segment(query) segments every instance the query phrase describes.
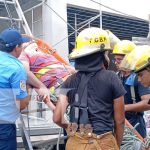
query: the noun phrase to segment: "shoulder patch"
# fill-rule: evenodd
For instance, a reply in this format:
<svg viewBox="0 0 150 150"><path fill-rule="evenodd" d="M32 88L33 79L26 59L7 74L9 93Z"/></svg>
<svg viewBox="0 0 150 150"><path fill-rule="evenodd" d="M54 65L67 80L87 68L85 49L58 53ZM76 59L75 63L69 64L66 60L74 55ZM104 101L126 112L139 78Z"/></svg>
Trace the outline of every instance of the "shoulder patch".
<svg viewBox="0 0 150 150"><path fill-rule="evenodd" d="M25 80L21 80L20 83L20 88L22 91L26 91L26 84Z"/></svg>

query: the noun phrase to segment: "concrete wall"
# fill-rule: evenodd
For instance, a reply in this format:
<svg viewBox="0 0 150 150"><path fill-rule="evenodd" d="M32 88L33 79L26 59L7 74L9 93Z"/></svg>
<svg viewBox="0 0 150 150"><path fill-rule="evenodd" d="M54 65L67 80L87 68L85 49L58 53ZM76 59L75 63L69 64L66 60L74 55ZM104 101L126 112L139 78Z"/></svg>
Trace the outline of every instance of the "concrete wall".
<svg viewBox="0 0 150 150"><path fill-rule="evenodd" d="M67 26L66 21L67 23L67 5L65 2L65 1L60 0L50 1L52 0L47 0L47 5L43 5L43 27L44 39L53 46L54 49L66 60L68 60L68 40L67 38L61 42L61 40L68 36ZM60 15L61 17L61 18L59 17ZM61 19L62 18L64 19Z"/></svg>

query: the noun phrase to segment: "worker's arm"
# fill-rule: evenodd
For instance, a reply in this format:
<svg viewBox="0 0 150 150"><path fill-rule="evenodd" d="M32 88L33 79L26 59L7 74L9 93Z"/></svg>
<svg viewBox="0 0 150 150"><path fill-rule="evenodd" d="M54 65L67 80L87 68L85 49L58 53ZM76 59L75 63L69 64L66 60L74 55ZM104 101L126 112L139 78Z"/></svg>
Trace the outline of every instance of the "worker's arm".
<svg viewBox="0 0 150 150"><path fill-rule="evenodd" d="M35 88L40 89L38 88L45 87L45 86L32 72L31 70L30 72L30 67L29 62L25 60L21 60L24 67L25 67L27 74L28 78L27 79L27 84L28 84L34 87Z"/></svg>
<svg viewBox="0 0 150 150"><path fill-rule="evenodd" d="M30 100L29 96L27 96L27 97L19 99L16 99L17 103L17 108L21 110L25 109L28 105Z"/></svg>
<svg viewBox="0 0 150 150"><path fill-rule="evenodd" d="M60 95L55 109L53 115L53 119L54 123L55 123L61 127L66 129L68 125L68 122L65 120L64 115L66 111L68 104L68 100L67 96L63 95Z"/></svg>
<svg viewBox="0 0 150 150"><path fill-rule="evenodd" d="M25 69L22 67L17 67L13 69L12 76L10 78L10 84L12 91L14 95L14 97L16 101L15 100L16 104L16 107L21 110L25 108L29 103L30 98L31 100L31 90L30 86L26 84L27 79L27 75Z"/></svg>
<svg viewBox="0 0 150 150"><path fill-rule="evenodd" d="M40 97L42 97L43 100L46 105L52 110L56 109L55 108L54 104L50 101L50 93L46 86L33 74L30 70L29 62L24 60L22 60L22 62L27 72L27 76L28 78L27 83L33 87Z"/></svg>
<svg viewBox="0 0 150 150"><path fill-rule="evenodd" d="M37 78L36 77L31 71L29 71L27 72L28 78L28 82L27 80L28 84L32 85L35 90L38 94L43 100L44 103L53 111L55 108L54 104L51 102L50 97L50 92L44 84Z"/></svg>
<svg viewBox="0 0 150 150"><path fill-rule="evenodd" d="M124 98L122 95L121 97L114 99L114 122L115 128L114 130L117 142L117 143L119 147L119 149L123 138L124 128L125 119L124 104Z"/></svg>
<svg viewBox="0 0 150 150"><path fill-rule="evenodd" d="M141 96L141 101L134 104L129 104L125 105L125 111L136 112L138 112L150 110L150 104L148 104L148 102L150 98L150 94L146 94L146 95Z"/></svg>
<svg viewBox="0 0 150 150"><path fill-rule="evenodd" d="M73 74L77 72L73 66L69 65L64 65L67 70L69 73L69 74Z"/></svg>

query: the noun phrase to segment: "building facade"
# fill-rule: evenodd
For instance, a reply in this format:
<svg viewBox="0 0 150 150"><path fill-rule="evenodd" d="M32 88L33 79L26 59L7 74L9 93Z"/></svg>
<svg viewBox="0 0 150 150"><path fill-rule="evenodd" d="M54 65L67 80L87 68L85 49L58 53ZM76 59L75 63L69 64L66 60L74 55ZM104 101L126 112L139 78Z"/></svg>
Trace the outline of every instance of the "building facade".
<svg viewBox="0 0 150 150"><path fill-rule="evenodd" d="M75 38L79 32L83 29L87 27L93 26L98 27L102 26L102 28L110 30L121 39L132 39L132 37L147 37L149 30L149 24L148 20L141 19L139 18L124 14L118 11L113 12L111 8L109 9L105 7L99 5L99 3L103 3L103 1L85 0L80 1L78 0L75 1L71 0L54 0L56 1L48 0L44 2L33 0L19 0L20 4L30 28L34 36L41 38L47 41L64 59L68 60L68 53L74 48ZM4 21L0 20L1 25L0 30L6 27L12 26L12 22L7 20ZM116 10L119 6L114 4L115 1L105 1L106 4L113 7L116 6ZM2 6L0 8L0 14L5 16L9 16ZM13 8L9 6L12 13L12 17L16 19L16 14ZM17 26L19 24L14 21L14 26ZM24 32L22 28L19 26L21 31ZM122 5L120 5L121 10Z"/></svg>

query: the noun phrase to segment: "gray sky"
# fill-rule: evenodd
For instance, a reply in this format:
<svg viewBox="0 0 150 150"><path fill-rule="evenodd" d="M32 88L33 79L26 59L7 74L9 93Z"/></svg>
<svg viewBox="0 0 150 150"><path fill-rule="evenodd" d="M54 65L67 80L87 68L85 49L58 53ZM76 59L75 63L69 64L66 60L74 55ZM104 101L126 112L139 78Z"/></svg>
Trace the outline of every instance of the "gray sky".
<svg viewBox="0 0 150 150"><path fill-rule="evenodd" d="M117 9L118 10L128 14L131 15L141 18L146 19L147 21L148 17L148 14L150 14L150 0L101 0L101 1L101 3L113 8ZM96 0L96 1L100 1L100 0Z"/></svg>
<svg viewBox="0 0 150 150"><path fill-rule="evenodd" d="M117 10L133 16L134 16L144 19L148 20L148 14L150 14L150 0L95 0L93 1L100 2L105 5ZM67 0L68 2L69 3L78 5L88 7L90 8L94 8L99 9L100 7L99 5L94 3L89 0ZM112 11L103 7L102 6L102 10L106 11L110 11L113 12L115 11Z"/></svg>

